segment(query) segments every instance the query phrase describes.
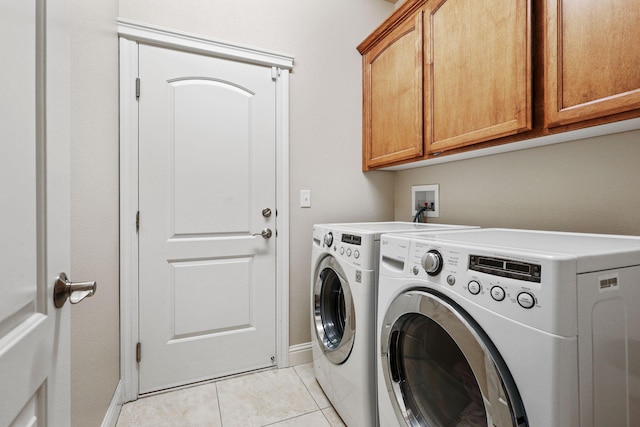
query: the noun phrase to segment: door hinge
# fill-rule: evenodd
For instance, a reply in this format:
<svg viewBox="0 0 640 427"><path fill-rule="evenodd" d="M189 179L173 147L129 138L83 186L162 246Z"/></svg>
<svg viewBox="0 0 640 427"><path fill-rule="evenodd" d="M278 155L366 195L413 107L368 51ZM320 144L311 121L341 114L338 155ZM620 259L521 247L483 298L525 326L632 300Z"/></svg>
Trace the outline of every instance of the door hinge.
<svg viewBox="0 0 640 427"><path fill-rule="evenodd" d="M137 210L135 220L136 229L137 233L139 231L140 223L140 212L138 211Z"/></svg>
<svg viewBox="0 0 640 427"><path fill-rule="evenodd" d="M141 344L139 341L136 346L136 362L139 363L141 362Z"/></svg>
<svg viewBox="0 0 640 427"><path fill-rule="evenodd" d="M273 81L276 81L277 79L280 75L280 69L276 67L272 67L271 77Z"/></svg>
<svg viewBox="0 0 640 427"><path fill-rule="evenodd" d="M139 99L140 95L140 89L141 85L140 82L140 78L136 78L135 85L136 100L137 99Z"/></svg>

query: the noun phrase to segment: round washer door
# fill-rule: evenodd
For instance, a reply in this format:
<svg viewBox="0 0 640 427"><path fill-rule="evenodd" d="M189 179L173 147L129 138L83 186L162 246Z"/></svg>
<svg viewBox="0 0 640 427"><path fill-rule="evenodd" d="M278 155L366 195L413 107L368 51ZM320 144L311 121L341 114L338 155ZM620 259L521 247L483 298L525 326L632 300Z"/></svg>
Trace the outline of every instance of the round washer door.
<svg viewBox="0 0 640 427"><path fill-rule="evenodd" d="M319 345L328 360L335 364L342 364L347 360L353 347L355 335L355 311L351 291L345 274L338 261L333 256L327 256L320 263L316 271L314 286L314 317L316 334Z"/></svg>
<svg viewBox="0 0 640 427"><path fill-rule="evenodd" d="M381 338L381 351L383 371L389 395L398 419L410 426L488 426L507 427L528 425L520 396L506 365L486 334L463 309L443 295L421 290L412 290L399 295L393 302L385 315L383 332Z"/></svg>

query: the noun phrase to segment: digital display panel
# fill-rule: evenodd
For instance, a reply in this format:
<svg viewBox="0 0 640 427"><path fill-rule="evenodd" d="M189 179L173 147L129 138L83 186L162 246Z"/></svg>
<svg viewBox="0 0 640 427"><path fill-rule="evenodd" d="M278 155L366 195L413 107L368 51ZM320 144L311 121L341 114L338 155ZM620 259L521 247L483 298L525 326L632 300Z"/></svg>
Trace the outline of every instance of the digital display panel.
<svg viewBox="0 0 640 427"><path fill-rule="evenodd" d="M541 283L541 272L542 268L540 264L531 263L488 256L469 255L469 269L497 276L510 278L527 281Z"/></svg>
<svg viewBox="0 0 640 427"><path fill-rule="evenodd" d="M348 234L343 234L341 240L344 244L345 243L357 245L361 245L361 236L354 235Z"/></svg>
<svg viewBox="0 0 640 427"><path fill-rule="evenodd" d="M503 268L505 263L501 260L494 259L490 258L479 258L478 260L478 264L480 265L497 268Z"/></svg>
<svg viewBox="0 0 640 427"><path fill-rule="evenodd" d="M506 268L507 270L516 271L528 274L530 273L531 269L530 265L520 263L506 262Z"/></svg>

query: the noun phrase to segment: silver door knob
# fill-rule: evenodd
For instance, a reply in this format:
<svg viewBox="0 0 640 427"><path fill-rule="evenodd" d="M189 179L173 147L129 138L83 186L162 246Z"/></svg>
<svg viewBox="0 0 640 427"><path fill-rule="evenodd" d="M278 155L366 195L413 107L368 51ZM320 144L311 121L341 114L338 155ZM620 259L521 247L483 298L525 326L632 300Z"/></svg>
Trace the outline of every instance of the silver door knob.
<svg viewBox="0 0 640 427"><path fill-rule="evenodd" d="M272 230L268 228L264 228L260 233L255 233L251 235L254 236L261 236L265 239L270 239L268 238L272 237Z"/></svg>
<svg viewBox="0 0 640 427"><path fill-rule="evenodd" d="M97 288L97 284L95 281L81 282L74 282L69 281L65 273L63 272L57 278L54 288L54 301L55 307L59 308L63 306L68 298L72 304L76 304L83 300L84 298L93 296L95 293Z"/></svg>

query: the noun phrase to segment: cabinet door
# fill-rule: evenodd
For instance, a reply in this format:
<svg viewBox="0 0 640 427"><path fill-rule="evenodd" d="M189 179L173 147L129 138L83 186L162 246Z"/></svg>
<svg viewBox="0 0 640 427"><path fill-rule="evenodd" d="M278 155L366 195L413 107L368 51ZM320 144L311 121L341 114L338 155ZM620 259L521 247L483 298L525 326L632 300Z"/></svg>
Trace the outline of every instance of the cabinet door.
<svg viewBox="0 0 640 427"><path fill-rule="evenodd" d="M421 157L423 153L422 107L423 103L423 52L422 48L423 22L424 10L418 10L415 14L399 25L363 56L363 169L366 170L400 161Z"/></svg>
<svg viewBox="0 0 640 427"><path fill-rule="evenodd" d="M531 20L529 0L437 0L427 3L425 26L426 71L425 76L425 139L430 153L436 153L512 134L531 129Z"/></svg>
<svg viewBox="0 0 640 427"><path fill-rule="evenodd" d="M547 126L561 125L604 116L640 108L640 2L636 0L584 0L578 1L546 0L546 52L545 105Z"/></svg>

